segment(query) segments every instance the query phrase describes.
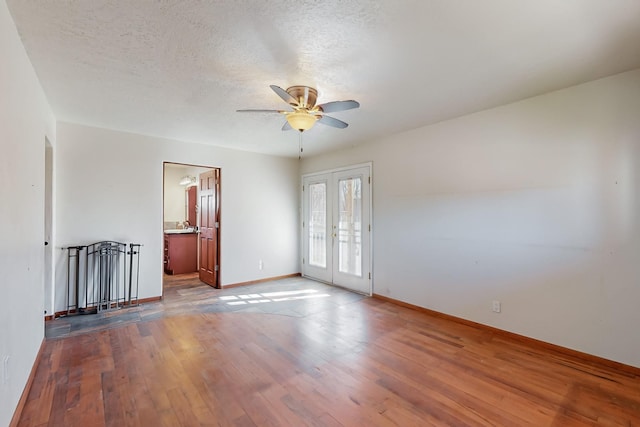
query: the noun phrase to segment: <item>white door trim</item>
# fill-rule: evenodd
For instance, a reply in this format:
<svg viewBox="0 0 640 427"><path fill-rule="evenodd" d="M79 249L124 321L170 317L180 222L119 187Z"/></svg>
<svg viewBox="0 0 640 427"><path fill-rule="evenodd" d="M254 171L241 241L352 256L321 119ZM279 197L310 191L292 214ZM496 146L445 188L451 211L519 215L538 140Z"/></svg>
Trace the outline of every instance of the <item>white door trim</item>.
<svg viewBox="0 0 640 427"><path fill-rule="evenodd" d="M305 267L304 263L306 254L305 233L305 228L304 224L306 212L304 186L306 180L329 175L362 168L367 168L370 181L367 183L369 187L368 208L368 223L370 226L366 232L369 232L368 245L368 271L362 273L368 275L368 291L362 293L371 296L373 292L373 282L374 278L373 269L373 240L372 236L373 230L373 162L366 162L357 164L320 171L303 174L301 180L300 219L300 257L300 270L303 277L310 277L305 275ZM330 281L325 282L330 283Z"/></svg>

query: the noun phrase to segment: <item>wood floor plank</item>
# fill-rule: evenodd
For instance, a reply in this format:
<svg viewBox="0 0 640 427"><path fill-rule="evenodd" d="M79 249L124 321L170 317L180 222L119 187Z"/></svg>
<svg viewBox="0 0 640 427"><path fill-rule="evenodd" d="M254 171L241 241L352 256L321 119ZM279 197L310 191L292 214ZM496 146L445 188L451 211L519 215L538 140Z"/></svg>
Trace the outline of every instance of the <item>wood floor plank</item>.
<svg viewBox="0 0 640 427"><path fill-rule="evenodd" d="M170 278L163 301L109 315L103 323L88 316L63 319L64 326L48 327L54 336L46 340L19 426L36 426L294 426L621 426L640 425L640 374L562 353L483 329L298 278L225 290L199 284L196 275ZM300 292L329 294L329 297L276 301L273 292ZM256 302L232 305L228 302L252 300Z"/></svg>
<svg viewBox="0 0 640 427"><path fill-rule="evenodd" d="M361 375L364 366L356 360L357 366L343 365L344 361L337 360L322 366L324 379L321 383L327 386L321 389L323 394L333 396L333 406L344 409L336 414L337 420L344 421L345 425L412 425L416 419L421 419L424 425L437 425L436 420L429 414L421 411L411 405L407 405L391 390L378 383L379 375L371 371L367 370L365 375ZM354 413L362 418L354 419L347 418ZM387 413L388 409L392 409L392 413ZM390 416L397 414L397 418ZM362 394L363 389L368 391Z"/></svg>

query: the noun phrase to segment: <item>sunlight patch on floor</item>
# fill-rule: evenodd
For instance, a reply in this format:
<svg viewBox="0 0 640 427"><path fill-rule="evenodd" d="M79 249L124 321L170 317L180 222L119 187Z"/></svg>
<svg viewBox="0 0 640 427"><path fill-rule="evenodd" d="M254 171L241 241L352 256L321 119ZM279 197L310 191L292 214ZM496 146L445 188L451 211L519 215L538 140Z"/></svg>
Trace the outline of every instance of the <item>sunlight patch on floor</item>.
<svg viewBox="0 0 640 427"><path fill-rule="evenodd" d="M309 289L305 290L270 292L259 294L253 294L235 295L223 296L219 298L222 301L227 301L226 305L236 305L257 304L273 302L278 302L294 300L331 297L331 295L324 293L319 295L317 290Z"/></svg>

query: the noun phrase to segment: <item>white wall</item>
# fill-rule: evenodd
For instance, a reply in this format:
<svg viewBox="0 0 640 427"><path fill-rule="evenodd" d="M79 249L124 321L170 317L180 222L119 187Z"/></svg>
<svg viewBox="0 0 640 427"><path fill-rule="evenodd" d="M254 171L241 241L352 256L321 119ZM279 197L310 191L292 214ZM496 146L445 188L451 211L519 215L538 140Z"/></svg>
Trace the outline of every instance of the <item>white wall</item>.
<svg viewBox="0 0 640 427"><path fill-rule="evenodd" d="M24 388L43 338L44 285L45 163L45 137L55 146L55 121L30 62L25 52L4 1L0 1L0 194L2 198L0 205L0 223L3 227L0 242L0 269L3 306L0 315L0 426L8 426ZM5 375L3 363L8 356L8 371Z"/></svg>
<svg viewBox="0 0 640 427"><path fill-rule="evenodd" d="M410 303L588 353L640 367L640 342L637 330L640 320L640 173L640 69L475 114L399 134L350 149L303 160L302 174L365 161L373 161L374 247L374 292ZM490 312L491 300L502 301L502 314Z"/></svg>
<svg viewBox="0 0 640 427"><path fill-rule="evenodd" d="M221 167L221 284L225 285L299 272L298 233L299 166L296 160L219 148L63 123L59 123L57 143L56 220L58 270L56 290L56 312L66 308L64 253L60 248L70 245L106 240L141 243L140 298L154 297L162 294L163 161ZM264 259L264 270L258 270L258 259Z"/></svg>

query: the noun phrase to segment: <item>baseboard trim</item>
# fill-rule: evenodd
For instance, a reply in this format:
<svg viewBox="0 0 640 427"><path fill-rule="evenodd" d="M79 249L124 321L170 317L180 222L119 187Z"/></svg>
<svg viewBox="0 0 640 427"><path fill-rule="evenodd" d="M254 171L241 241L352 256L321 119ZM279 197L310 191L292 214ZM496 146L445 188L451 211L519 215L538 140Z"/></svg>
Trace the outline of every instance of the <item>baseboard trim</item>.
<svg viewBox="0 0 640 427"><path fill-rule="evenodd" d="M605 366L611 368L636 376L640 376L640 368L594 355L536 339L476 322L429 309L385 296L373 293L373 298L385 301L400 306L425 313L431 316L440 318L487 331L510 339L556 352L572 357L577 358L589 364Z"/></svg>
<svg viewBox="0 0 640 427"><path fill-rule="evenodd" d="M75 314L77 310L73 309L69 311L59 311L52 315L45 316L45 321L49 321L64 316L68 314ZM135 303L131 304L133 306L147 303L160 301L162 298L162 296L151 297L142 299L138 299ZM124 303L122 308L127 308L129 305ZM88 309L95 309L95 307L88 307ZM87 313L87 315L94 314L96 313Z"/></svg>
<svg viewBox="0 0 640 427"><path fill-rule="evenodd" d="M36 357L32 367L31 371L24 388L21 396L10 423L8 427L17 427L19 422L34 380L36 372L41 360L44 348L45 342L45 338L43 337Z"/></svg>
<svg viewBox="0 0 640 427"><path fill-rule="evenodd" d="M148 303L161 301L162 300L162 296L154 296L156 297L152 297L141 299L138 300L138 304L143 304Z"/></svg>
<svg viewBox="0 0 640 427"><path fill-rule="evenodd" d="M296 277L300 277L302 273L294 273L292 274L278 276L250 281L231 284L221 286L221 289L225 289L238 287L256 284L278 280Z"/></svg>

